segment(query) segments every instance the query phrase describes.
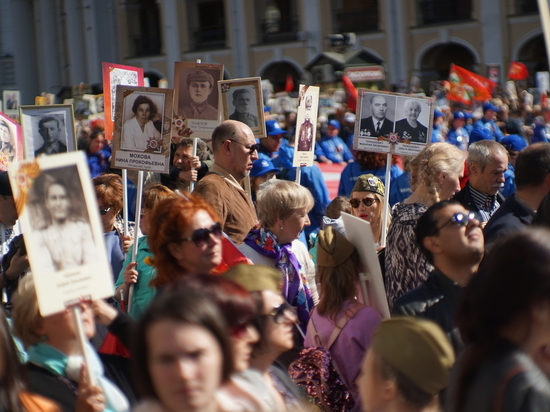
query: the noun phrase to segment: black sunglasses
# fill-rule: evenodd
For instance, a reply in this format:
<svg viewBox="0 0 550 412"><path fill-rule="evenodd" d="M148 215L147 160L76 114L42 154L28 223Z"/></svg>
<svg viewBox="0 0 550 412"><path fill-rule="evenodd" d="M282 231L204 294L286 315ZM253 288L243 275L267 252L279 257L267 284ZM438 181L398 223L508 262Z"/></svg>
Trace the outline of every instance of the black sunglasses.
<svg viewBox="0 0 550 412"><path fill-rule="evenodd" d="M251 155L260 148L260 144L258 143L254 144L251 146L247 146L247 145L243 143L232 139L227 139L230 141L239 144L243 146L248 150L250 155Z"/></svg>
<svg viewBox="0 0 550 412"><path fill-rule="evenodd" d="M295 309L289 303L285 301L280 306L274 307L270 314L264 315L261 316L265 317L269 317L273 318L274 323L278 324L282 324L287 318L285 313L290 313L296 315Z"/></svg>
<svg viewBox="0 0 550 412"><path fill-rule="evenodd" d="M437 229L438 232L447 225L451 223L457 226L467 226L471 221L476 220L481 221L480 216L475 212L470 212L466 214L458 212L454 214L447 222Z"/></svg>
<svg viewBox="0 0 550 412"><path fill-rule="evenodd" d="M99 207L99 212L101 216L105 215L110 211L111 207L103 208Z"/></svg>
<svg viewBox="0 0 550 412"><path fill-rule="evenodd" d="M222 232L221 224L218 222L213 225L209 228L203 228L195 230L192 235L186 238L181 239L179 242L190 241L194 242L197 247L201 247L208 243L210 239L211 234L218 238L221 236Z"/></svg>
<svg viewBox="0 0 550 412"><path fill-rule="evenodd" d="M374 203L376 203L378 199L373 198L369 198L365 197L367 198L359 199L356 198L350 199L350 203L353 208L357 208L361 205L359 204L362 203L367 207L371 207Z"/></svg>

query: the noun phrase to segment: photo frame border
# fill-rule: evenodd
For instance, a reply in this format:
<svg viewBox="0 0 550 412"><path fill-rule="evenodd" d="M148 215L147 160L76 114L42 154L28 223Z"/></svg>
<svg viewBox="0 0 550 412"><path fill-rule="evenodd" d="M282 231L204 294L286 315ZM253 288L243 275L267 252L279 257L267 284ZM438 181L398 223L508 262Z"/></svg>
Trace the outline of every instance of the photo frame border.
<svg viewBox="0 0 550 412"><path fill-rule="evenodd" d="M21 106L21 94L20 90L3 90L2 94L3 110L6 115L16 116L20 114L19 109ZM18 105L17 109L7 109L7 101L6 96L11 93L15 93L17 95L17 99Z"/></svg>
<svg viewBox="0 0 550 412"><path fill-rule="evenodd" d="M26 160L34 159L34 149L32 153L32 157L28 155L27 151L28 147L28 137L25 132L24 120L24 116L30 116L29 111L43 111L45 115L49 112L53 112L63 110L67 111L66 116L67 121L65 124L65 130L67 138L67 152L72 152L77 150L77 139L75 130L74 109L72 104L57 104L55 105L25 105L19 107L19 117L22 130L23 144L23 158ZM31 138L34 136L31 133ZM66 123L70 123L70 126Z"/></svg>
<svg viewBox="0 0 550 412"><path fill-rule="evenodd" d="M173 118L174 90L161 88L149 87L140 87L117 85L117 94L115 118L111 162L111 167L121 169L150 171L160 173L168 173L170 165L170 150ZM163 122L161 135L162 143L162 149L161 153L151 153L121 149L122 128L124 121L123 117L124 99L129 93L142 92L159 94L163 94L165 98L164 111L162 115ZM163 167L143 167L145 160L143 154L147 154L154 159L153 162L163 162ZM132 156L129 154L138 154Z"/></svg>
<svg viewBox="0 0 550 412"><path fill-rule="evenodd" d="M187 122L187 126L191 131L191 137L197 137L210 142L212 132L222 120L221 95L217 83L223 80L225 69L224 64L212 63L180 62L178 61L174 63L174 78L173 82L174 92L174 117L179 116L179 109L180 97L179 92L181 85L180 80L182 79L180 74L182 70L193 69L198 69L219 70L219 77L213 86L218 92L218 101L216 106L218 111L218 120L212 120L196 119L185 116L183 120ZM208 124L202 124L206 122Z"/></svg>
<svg viewBox="0 0 550 412"><path fill-rule="evenodd" d="M112 97L110 92L111 88L111 81L110 72L114 69L120 69L135 72L137 72L138 82L137 87L144 87L144 69L137 67L112 63L104 62L102 64L102 75L104 102L105 138L108 140L112 140L114 135L114 115L111 110L112 106ZM116 105L115 107L115 113L116 111Z"/></svg>
<svg viewBox="0 0 550 412"><path fill-rule="evenodd" d="M262 89L261 81L261 77L250 77L248 78L244 78L228 80L218 81L218 86L220 95L222 110L222 121L229 120L230 113L229 112L229 107L230 103L228 100L228 93L230 89L246 86L255 86L256 93L255 94L258 117L258 127L251 127L255 137L259 138L263 138L267 137L265 123Z"/></svg>
<svg viewBox="0 0 550 412"><path fill-rule="evenodd" d="M11 164L9 168L9 175L16 205L22 202L27 203L25 190L30 189L25 185L33 180L27 177L36 172L37 166L40 173L62 168L73 166L77 168L96 252L97 260L93 263L53 273L41 273L40 266L35 265L38 259L36 245L32 242L28 242L27 249L31 268L34 262L33 275L36 287L39 307L42 316L48 316L65 310L67 303L82 298L101 299L113 296L114 292L114 284L111 266L108 259L104 241L103 228L98 210L96 196L85 154L80 151L50 156L41 156L35 159ZM34 230L26 208L19 207L19 218L23 232L27 237L31 237ZM18 182L23 182L20 188Z"/></svg>

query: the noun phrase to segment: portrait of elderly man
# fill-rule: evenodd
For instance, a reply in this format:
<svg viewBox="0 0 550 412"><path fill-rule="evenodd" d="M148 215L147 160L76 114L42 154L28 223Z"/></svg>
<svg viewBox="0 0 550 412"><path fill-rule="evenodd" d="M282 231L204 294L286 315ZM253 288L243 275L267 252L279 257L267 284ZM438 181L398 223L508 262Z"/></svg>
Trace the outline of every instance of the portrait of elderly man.
<svg viewBox="0 0 550 412"><path fill-rule="evenodd" d="M371 116L360 120L360 136L367 136L372 137L385 136L392 132L393 132L393 122L386 118L388 106L387 99L381 95L374 95L370 97L370 104Z"/></svg>
<svg viewBox="0 0 550 412"><path fill-rule="evenodd" d="M218 116L218 110L207 102L213 91L214 81L213 76L203 70L195 70L187 76L187 88L189 93L190 99L182 108L183 111L186 117L191 119L212 120L217 120Z"/></svg>
<svg viewBox="0 0 550 412"><path fill-rule="evenodd" d="M250 113L252 99L251 92L247 89L238 89L233 92L232 98L232 102L235 109L234 113L229 116L229 119L239 121L246 124L250 127L258 127L258 117Z"/></svg>
<svg viewBox="0 0 550 412"><path fill-rule="evenodd" d="M44 142L41 148L35 151L35 157L42 154L46 154L48 155L68 152L66 144L60 141L62 130L59 119L49 116L45 116L38 123L38 131Z"/></svg>
<svg viewBox="0 0 550 412"><path fill-rule="evenodd" d="M408 99L404 103L404 113L406 117L396 122L395 130L402 139L410 140L411 142L426 143L428 129L417 120L422 110L421 104L418 100Z"/></svg>

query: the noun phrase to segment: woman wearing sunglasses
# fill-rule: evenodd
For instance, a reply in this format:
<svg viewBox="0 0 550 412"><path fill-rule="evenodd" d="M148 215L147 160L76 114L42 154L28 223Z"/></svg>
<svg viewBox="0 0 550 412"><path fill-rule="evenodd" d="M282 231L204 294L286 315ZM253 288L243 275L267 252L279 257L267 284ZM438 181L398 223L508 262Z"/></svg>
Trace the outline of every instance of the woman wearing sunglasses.
<svg viewBox="0 0 550 412"><path fill-rule="evenodd" d="M434 143L423 149L411 162L411 186L413 193L404 201L395 205L392 212L392 222L389 228L385 253L386 291L389 305L391 309L395 300L407 292L417 287L426 280L433 267L427 260L417 244L414 230L419 217L433 204L439 201L449 199L461 189L459 179L463 177L464 171L464 163L467 153L448 143Z"/></svg>
<svg viewBox="0 0 550 412"><path fill-rule="evenodd" d="M123 205L122 201L123 197L122 181L121 177L115 174L105 174L94 178L93 183L95 188L101 221L103 226L105 242L107 249L107 254L110 261L115 279L123 267L124 254L128 252L132 241L134 226L134 222L129 222L129 233L125 236L123 230L123 221L120 215Z"/></svg>
<svg viewBox="0 0 550 412"><path fill-rule="evenodd" d="M154 256L152 260L157 272L156 276L149 285L159 288L178 281L185 275L211 273L209 272L222 262L222 251L221 240L222 232L219 219L210 205L200 198L189 194L187 199L180 197L161 201L154 209L150 216L149 245Z"/></svg>
<svg viewBox="0 0 550 412"><path fill-rule="evenodd" d="M301 328L305 332L310 312L318 300L315 282L315 267L310 258L306 246L297 239L305 227L310 224L308 214L314 204L313 198L309 190L294 182L279 180L271 180L262 185L257 196L257 211L261 227L250 232L243 244L238 247L254 263L278 268L284 274L283 285L283 296L292 306L296 308Z"/></svg>
<svg viewBox="0 0 550 412"><path fill-rule="evenodd" d="M353 189L351 194L350 203L352 207L352 214L370 223L372 230L375 242L380 245L382 233L382 215L385 198L385 187L381 180L377 177L371 174L365 174L359 176ZM391 219L388 219L388 228Z"/></svg>

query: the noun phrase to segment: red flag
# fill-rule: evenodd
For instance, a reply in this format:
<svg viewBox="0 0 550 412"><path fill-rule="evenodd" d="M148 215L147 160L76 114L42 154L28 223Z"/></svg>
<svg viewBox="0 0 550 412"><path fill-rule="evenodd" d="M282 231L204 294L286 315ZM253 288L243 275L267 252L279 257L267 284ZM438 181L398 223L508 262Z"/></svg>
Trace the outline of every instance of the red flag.
<svg viewBox="0 0 550 412"><path fill-rule="evenodd" d="M356 111L357 102L358 98L358 93L356 88L349 78L345 75L342 75L341 78L346 92L347 98L347 104L350 110L354 112Z"/></svg>
<svg viewBox="0 0 550 412"><path fill-rule="evenodd" d="M222 262L212 270L212 274L219 274L223 273L235 265L243 263L248 264L253 264L237 247L231 240L230 238L223 234L222 239Z"/></svg>
<svg viewBox="0 0 550 412"><path fill-rule="evenodd" d="M449 76L450 90L447 97L451 100L458 101L466 104L470 104L472 100L480 100L482 101L490 99L492 91L495 86L495 83L488 79L451 63Z"/></svg>
<svg viewBox="0 0 550 412"><path fill-rule="evenodd" d="M293 78L291 74L287 74L286 79L285 86L284 90L289 93L293 91L294 89L294 85Z"/></svg>
<svg viewBox="0 0 550 412"><path fill-rule="evenodd" d="M511 61L510 66L508 74L508 78L512 80L523 80L528 78L529 74L528 75L528 70L525 64L519 62Z"/></svg>

